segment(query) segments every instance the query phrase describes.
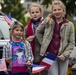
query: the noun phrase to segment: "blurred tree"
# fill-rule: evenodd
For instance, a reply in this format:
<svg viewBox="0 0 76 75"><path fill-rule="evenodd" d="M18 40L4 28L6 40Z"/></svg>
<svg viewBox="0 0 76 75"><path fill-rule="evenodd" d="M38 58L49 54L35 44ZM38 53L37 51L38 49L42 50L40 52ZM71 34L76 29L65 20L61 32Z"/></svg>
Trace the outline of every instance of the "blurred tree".
<svg viewBox="0 0 76 75"><path fill-rule="evenodd" d="M65 4L66 8L66 16L67 18L67 14L70 15L76 11L76 0L60 0ZM48 0L43 0L42 3L42 4L46 6L46 9L52 2L53 1L55 0L50 0L46 1Z"/></svg>
<svg viewBox="0 0 76 75"><path fill-rule="evenodd" d="M76 0L63 0L61 1L65 4L66 8L66 13L70 15L74 13L76 10Z"/></svg>
<svg viewBox="0 0 76 75"><path fill-rule="evenodd" d="M6 14L11 13L11 16L19 21L25 26L26 25L25 16L24 18L25 11L24 13L25 8L23 6L20 2L20 0L3 0L1 4L2 8L2 12L4 12Z"/></svg>
<svg viewBox="0 0 76 75"><path fill-rule="evenodd" d="M44 4L46 7L47 9L53 0L50 0L46 1L48 0L43 0L42 3L43 6Z"/></svg>

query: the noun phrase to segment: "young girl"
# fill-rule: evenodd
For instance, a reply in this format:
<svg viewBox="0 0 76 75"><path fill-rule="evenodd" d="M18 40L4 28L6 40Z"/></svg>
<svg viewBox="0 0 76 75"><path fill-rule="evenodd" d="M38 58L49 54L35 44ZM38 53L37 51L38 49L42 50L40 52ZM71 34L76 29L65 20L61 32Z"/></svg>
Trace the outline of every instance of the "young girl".
<svg viewBox="0 0 76 75"><path fill-rule="evenodd" d="M32 64L33 60L33 56L31 47L30 46L29 42L27 42L24 38L24 29L23 25L22 25L18 22L13 22L15 23L11 26L10 31L10 38L11 36L9 43L8 41L7 45L4 46L3 51L3 59L4 57L6 61L10 64L11 68L10 67L11 73L11 75L29 75L28 70L28 66Z"/></svg>
<svg viewBox="0 0 76 75"><path fill-rule="evenodd" d="M54 1L52 4L51 15L50 14L40 26L39 24L39 27L37 29L36 36L38 40L41 45L40 54L42 58L46 53L48 53L53 54L57 56L57 58L51 66L48 72L48 75L66 75L66 74L68 67L68 62L69 62L68 60L69 56L73 49L75 44L74 26L72 22L71 22L65 18L66 10L66 9L63 3L62 2L57 0L58 1Z"/></svg>
<svg viewBox="0 0 76 75"><path fill-rule="evenodd" d="M35 32L37 27L38 27L41 22L42 24L43 19L44 20L42 16L42 12L43 14L41 6L37 4L32 4L31 6L30 4L29 11L31 18L28 24L25 28L25 36L27 39L31 44L32 50L34 57L34 63L39 63L40 59L39 61L40 57L39 55L40 51L40 45L36 37L35 36Z"/></svg>

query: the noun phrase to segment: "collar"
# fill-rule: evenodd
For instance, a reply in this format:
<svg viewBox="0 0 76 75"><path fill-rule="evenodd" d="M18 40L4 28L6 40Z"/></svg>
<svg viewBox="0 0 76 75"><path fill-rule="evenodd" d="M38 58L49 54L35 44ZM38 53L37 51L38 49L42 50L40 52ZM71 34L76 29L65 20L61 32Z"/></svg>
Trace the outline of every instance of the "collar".
<svg viewBox="0 0 76 75"><path fill-rule="evenodd" d="M68 23L70 21L65 18L63 18L63 21L58 24ZM52 17L53 21L56 23L57 23L56 19L53 15Z"/></svg>

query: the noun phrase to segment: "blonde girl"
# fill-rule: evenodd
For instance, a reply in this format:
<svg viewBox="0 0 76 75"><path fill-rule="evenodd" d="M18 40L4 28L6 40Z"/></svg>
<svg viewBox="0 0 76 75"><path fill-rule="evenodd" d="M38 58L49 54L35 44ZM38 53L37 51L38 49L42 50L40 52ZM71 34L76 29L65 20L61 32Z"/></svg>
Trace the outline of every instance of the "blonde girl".
<svg viewBox="0 0 76 75"><path fill-rule="evenodd" d="M49 70L48 71L48 75L66 75L66 74L68 67L69 60L68 59L70 55L70 54L72 51L74 47L75 43L75 38L74 27L73 23L68 20L65 18L66 10L65 6L64 5L61 1L57 0L55 1L53 1L51 9L51 14L46 18L44 22L40 25L39 26L37 29L36 36L38 40L41 45L40 53L41 57L41 58L45 56L44 55L48 53L56 55L57 57L53 64L51 66Z"/></svg>
<svg viewBox="0 0 76 75"><path fill-rule="evenodd" d="M9 43L8 41L7 45L4 46L3 51L3 59L4 57L6 61L10 64L11 68L10 67L11 73L11 75L29 75L28 69L28 65L31 65L33 61L32 49L31 48L29 42L24 39L24 29L23 25L22 25L17 21L15 21L11 27L10 30L10 38L11 36Z"/></svg>
<svg viewBox="0 0 76 75"><path fill-rule="evenodd" d="M30 42L32 49L32 50L34 57L34 63L39 63L40 61L40 55L39 57L40 49L40 45L36 37L35 38L35 33L37 28L42 22L44 20L42 16L43 15L42 12L43 14L41 6L38 4L32 4L31 6L30 4L29 11L31 18L28 23L28 24L25 28L25 36L28 42L29 41Z"/></svg>

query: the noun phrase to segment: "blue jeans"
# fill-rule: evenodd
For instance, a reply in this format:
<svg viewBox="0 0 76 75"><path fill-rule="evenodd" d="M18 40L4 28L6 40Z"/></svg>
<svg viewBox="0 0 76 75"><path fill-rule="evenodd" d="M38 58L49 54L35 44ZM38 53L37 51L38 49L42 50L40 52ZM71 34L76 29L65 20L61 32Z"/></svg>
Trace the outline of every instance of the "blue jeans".
<svg viewBox="0 0 76 75"><path fill-rule="evenodd" d="M30 75L29 72L19 72L21 73L17 72L19 73L11 73L11 75Z"/></svg>

